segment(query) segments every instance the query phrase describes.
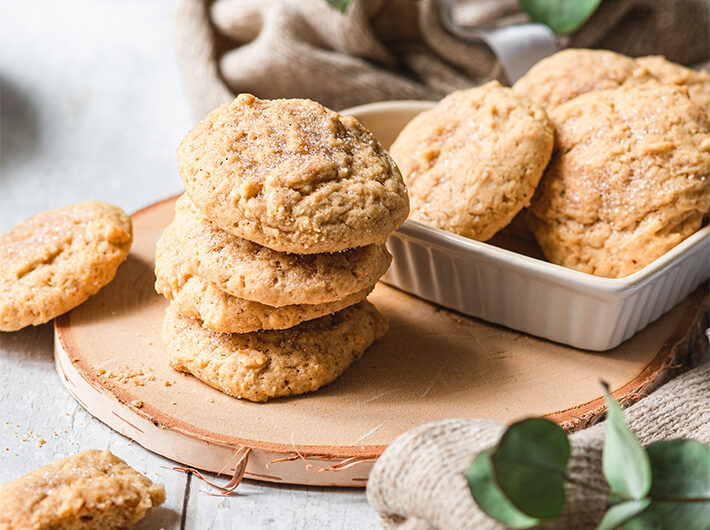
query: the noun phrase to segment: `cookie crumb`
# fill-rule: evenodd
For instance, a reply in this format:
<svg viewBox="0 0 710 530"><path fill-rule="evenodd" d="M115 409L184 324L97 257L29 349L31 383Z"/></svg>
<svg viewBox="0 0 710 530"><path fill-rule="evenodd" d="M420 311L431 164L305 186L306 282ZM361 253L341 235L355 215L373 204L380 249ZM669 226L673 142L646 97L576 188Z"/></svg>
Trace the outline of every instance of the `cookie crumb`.
<svg viewBox="0 0 710 530"><path fill-rule="evenodd" d="M103 371L103 377L124 385L132 384L135 386L144 386L148 382L156 381L156 377L151 373L151 369L146 370L140 369L133 369L126 365L121 369L111 371L109 370L100 370L99 372Z"/></svg>

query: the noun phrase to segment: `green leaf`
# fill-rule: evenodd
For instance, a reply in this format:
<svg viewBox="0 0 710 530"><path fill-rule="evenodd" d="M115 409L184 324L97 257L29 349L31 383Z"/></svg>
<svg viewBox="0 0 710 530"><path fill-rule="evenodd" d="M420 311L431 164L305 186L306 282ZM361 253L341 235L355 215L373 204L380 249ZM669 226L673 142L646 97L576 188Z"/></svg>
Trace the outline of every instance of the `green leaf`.
<svg viewBox="0 0 710 530"><path fill-rule="evenodd" d="M513 505L528 516L544 520L555 519L562 511L565 503L564 484L565 471L570 452L570 448L566 433L552 421L540 418L530 418L514 424L508 428L492 455L492 462L495 479L500 488Z"/></svg>
<svg viewBox="0 0 710 530"><path fill-rule="evenodd" d="M344 13L352 1L353 0L326 0L328 4L329 4L336 9L342 13Z"/></svg>
<svg viewBox="0 0 710 530"><path fill-rule="evenodd" d="M518 0L523 11L527 13L533 21L544 24L551 28L556 34L566 34L574 31L583 25L597 9L601 3L601 0Z"/></svg>
<svg viewBox="0 0 710 530"><path fill-rule="evenodd" d="M627 521L647 508L651 501L647 498L640 500L625 501L611 507L605 514L602 520L596 528L596 530L612 530L622 525Z"/></svg>
<svg viewBox="0 0 710 530"><path fill-rule="evenodd" d="M709 530L710 513L708 511L708 503L690 502L686 503L668 502L653 503L649 507L632 519L624 523L624 530L665 530L669 528L679 528L683 530Z"/></svg>
<svg viewBox="0 0 710 530"><path fill-rule="evenodd" d="M605 395L608 410L607 417L607 428L603 454L603 474L614 492L632 497L634 499L643 499L648 493L651 486L651 469L649 457L634 435L624 422L623 413L620 407L612 398L607 387Z"/></svg>
<svg viewBox="0 0 710 530"><path fill-rule="evenodd" d="M670 529L693 530L706 530L710 527L707 503L658 503L652 502L648 508L623 524L624 530L665 530Z"/></svg>
<svg viewBox="0 0 710 530"><path fill-rule="evenodd" d="M465 474L470 489L476 503L487 515L512 528L529 528L538 524L539 520L527 516L514 507L495 482L491 459L491 455L495 448L491 448L478 454Z"/></svg>
<svg viewBox="0 0 710 530"><path fill-rule="evenodd" d="M669 497L706 498L710 497L710 445L694 440L670 440L658 442L650 445L646 449L650 460L652 475L652 482L649 496L654 497Z"/></svg>
<svg viewBox="0 0 710 530"><path fill-rule="evenodd" d="M651 444L647 449L652 471L652 482L649 496L653 502L649 507L624 525L629 530L663 528L681 528L685 530L707 530L710 526L710 445L693 440L671 440ZM672 499L706 499L706 502L672 502Z"/></svg>

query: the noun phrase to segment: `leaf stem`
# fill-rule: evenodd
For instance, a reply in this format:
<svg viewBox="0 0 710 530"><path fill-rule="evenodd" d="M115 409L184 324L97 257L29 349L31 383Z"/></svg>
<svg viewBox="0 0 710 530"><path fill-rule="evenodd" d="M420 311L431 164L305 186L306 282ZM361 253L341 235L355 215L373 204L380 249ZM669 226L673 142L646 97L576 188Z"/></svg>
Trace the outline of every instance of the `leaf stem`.
<svg viewBox="0 0 710 530"><path fill-rule="evenodd" d="M621 500L638 500L628 494L619 493L609 489L600 488L576 479L566 474L562 474L562 478L568 482L577 486L588 489L607 496L617 498ZM659 497L650 495L646 498L650 499L654 503L701 503L710 502L710 497Z"/></svg>
<svg viewBox="0 0 710 530"><path fill-rule="evenodd" d="M561 475L566 481L577 486L591 490L605 495L623 500L639 500L629 495L613 491L613 490L601 488L595 486L573 478L565 473ZM692 503L696 502L701 503L706 502L710 502L710 497L659 497L649 495L648 497L652 502L665 503Z"/></svg>
<svg viewBox="0 0 710 530"><path fill-rule="evenodd" d="M563 479L572 484L576 486L582 487L610 497L612 496L617 497L624 500L634 500L634 498L628 495L620 493L615 492L607 488L601 488L593 485L574 478L563 472L561 475Z"/></svg>
<svg viewBox="0 0 710 530"><path fill-rule="evenodd" d="M606 488L601 488L587 483L572 477L565 472L551 467L532 462L526 463L532 467L536 467L558 476L564 480L576 486L588 489L607 496L613 496L623 500L636 500L631 496L626 494L614 492L613 490Z"/></svg>
<svg viewBox="0 0 710 530"><path fill-rule="evenodd" d="M666 503L689 503L700 502L698 503L706 502L710 502L710 497L658 497L651 496L647 497L653 502Z"/></svg>

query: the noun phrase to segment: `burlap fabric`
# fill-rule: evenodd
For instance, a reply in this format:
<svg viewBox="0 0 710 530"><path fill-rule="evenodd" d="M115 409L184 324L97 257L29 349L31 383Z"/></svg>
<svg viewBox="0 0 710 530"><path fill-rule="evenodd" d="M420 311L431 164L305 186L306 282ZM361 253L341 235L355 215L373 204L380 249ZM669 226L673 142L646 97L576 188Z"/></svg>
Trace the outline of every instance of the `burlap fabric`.
<svg viewBox="0 0 710 530"><path fill-rule="evenodd" d="M477 419L454 419L417 427L397 438L377 461L370 476L367 489L368 500L379 514L383 527L403 530L444 529L500 529L504 527L484 514L474 503L463 474L476 454L496 443L506 427L493 421ZM710 444L710 364L704 364L671 381L652 394L626 409L626 421L644 445L660 440L690 437ZM598 487L605 487L601 461L606 424L601 423L571 435L572 454L568 470L570 475ZM555 524L545 527L571 530L595 528L606 508L604 496L572 486L567 486L567 509Z"/></svg>
<svg viewBox="0 0 710 530"><path fill-rule="evenodd" d="M343 15L322 0L177 0L176 32L178 52L188 95L197 118L230 99L238 92L250 92L261 97L309 97L335 109L379 100L398 99L436 99L453 90L495 79L505 82L500 66L486 44L464 42L450 35L442 26L439 15L440 0L355 0ZM605 0L589 22L573 35L561 39L561 46L609 48L631 55L662 54L677 62L689 65L708 60L710 53L710 17L707 0ZM457 22L476 27L502 26L526 21L515 0L458 0L454 16Z"/></svg>

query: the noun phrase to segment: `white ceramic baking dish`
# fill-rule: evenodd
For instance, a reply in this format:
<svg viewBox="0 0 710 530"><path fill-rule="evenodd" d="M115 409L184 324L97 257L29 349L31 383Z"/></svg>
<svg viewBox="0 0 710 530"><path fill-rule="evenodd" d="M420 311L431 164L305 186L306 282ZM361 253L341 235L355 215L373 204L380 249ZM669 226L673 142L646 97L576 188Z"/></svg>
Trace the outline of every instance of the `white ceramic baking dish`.
<svg viewBox="0 0 710 530"><path fill-rule="evenodd" d="M710 226L706 226L657 260L630 276L619 279L602 278L555 265L535 257L537 251L526 249L525 254L490 244L479 242L408 219L401 228L389 238L388 247L393 255L393 264L382 281L425 299L481 319L578 348L601 351L613 348L639 331L668 311L710 276ZM434 103L417 101L396 101L363 105L342 112L358 118L388 148L404 125L418 113L431 107ZM515 248L504 241L503 246Z"/></svg>

